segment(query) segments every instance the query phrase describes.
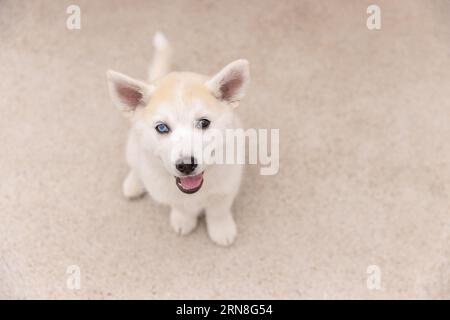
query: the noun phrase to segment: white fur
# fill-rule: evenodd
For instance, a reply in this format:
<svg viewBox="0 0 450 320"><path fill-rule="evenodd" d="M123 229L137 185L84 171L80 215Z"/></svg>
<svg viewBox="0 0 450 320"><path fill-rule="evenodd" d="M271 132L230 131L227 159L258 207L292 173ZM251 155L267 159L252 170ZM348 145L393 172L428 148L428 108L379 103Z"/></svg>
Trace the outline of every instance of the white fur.
<svg viewBox="0 0 450 320"><path fill-rule="evenodd" d="M149 69L149 75L148 80L151 82L156 80L160 78L168 73L170 69L172 54L172 49L167 39L164 34L158 31L155 35L153 39L154 53L152 62Z"/></svg>
<svg viewBox="0 0 450 320"><path fill-rule="evenodd" d="M173 91L174 99L171 105L163 106L152 114L152 120L142 116L143 108L137 108L133 110L132 123L126 149L126 158L131 170L123 183L123 193L128 198L140 197L146 190L156 201L171 206L170 224L178 234L185 235L195 229L199 215L204 212L206 216L207 230L211 240L220 245L231 245L235 239L237 232L231 209L241 181L242 165L199 164L198 172L204 172L202 188L194 194L186 194L180 191L175 183L176 170L171 155L175 154L186 155L187 136L199 131L190 125L192 119L209 111L200 101L195 101L188 109L180 94L183 85L182 83ZM245 88L249 80L248 63L244 60L239 60L224 68L215 77L205 79L205 84L214 96L229 74L233 77L242 76L243 82L233 95L232 101L217 101L221 113L212 122L216 129L240 128L240 123L233 111L232 104L243 97ZM163 77L162 72L169 72L171 50L167 39L161 34L157 34L154 40L156 52L150 71L151 80ZM155 87L110 71L108 75L113 102L126 110L132 109L125 106L114 90L116 81L130 83L136 90L144 92L144 99L152 99L147 93L153 92ZM154 124L148 122L160 119L167 119L174 125L170 136L162 136L155 131ZM197 146L192 146L195 151Z"/></svg>

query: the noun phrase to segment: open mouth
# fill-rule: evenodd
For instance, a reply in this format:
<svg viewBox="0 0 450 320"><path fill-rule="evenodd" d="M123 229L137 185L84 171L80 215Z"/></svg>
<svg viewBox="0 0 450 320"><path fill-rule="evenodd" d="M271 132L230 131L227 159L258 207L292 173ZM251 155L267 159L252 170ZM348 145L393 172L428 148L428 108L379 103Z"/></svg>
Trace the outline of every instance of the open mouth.
<svg viewBox="0 0 450 320"><path fill-rule="evenodd" d="M183 192L189 194L191 194L197 192L201 187L203 183L203 172L199 174L194 176L175 177L176 179L176 184L179 189Z"/></svg>

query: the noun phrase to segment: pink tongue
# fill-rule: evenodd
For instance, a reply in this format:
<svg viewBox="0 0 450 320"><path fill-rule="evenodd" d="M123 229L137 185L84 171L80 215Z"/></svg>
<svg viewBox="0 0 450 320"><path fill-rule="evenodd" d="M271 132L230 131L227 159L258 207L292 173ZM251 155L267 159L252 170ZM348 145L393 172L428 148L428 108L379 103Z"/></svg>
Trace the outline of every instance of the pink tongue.
<svg viewBox="0 0 450 320"><path fill-rule="evenodd" d="M198 187L202 182L203 178L202 175L204 174L198 174L200 175L185 177L180 177L180 183L183 188L183 189L190 190Z"/></svg>

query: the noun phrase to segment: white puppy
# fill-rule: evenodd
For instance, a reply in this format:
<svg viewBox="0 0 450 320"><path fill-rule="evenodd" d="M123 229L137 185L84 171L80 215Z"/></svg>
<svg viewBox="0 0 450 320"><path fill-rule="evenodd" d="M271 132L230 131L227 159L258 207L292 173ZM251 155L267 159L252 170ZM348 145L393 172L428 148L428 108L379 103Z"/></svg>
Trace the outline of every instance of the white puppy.
<svg viewBox="0 0 450 320"><path fill-rule="evenodd" d="M161 33L157 33L154 38L155 52L148 83L134 79L114 71L108 71L107 75L112 102L132 121L126 151L126 156L130 171L123 184L123 193L128 198L139 197L147 191L155 200L171 206L170 223L177 233L184 235L192 231L196 227L199 214L205 212L208 234L212 240L221 245L229 245L234 241L237 232L231 209L241 181L242 169L241 165L219 164L206 164L206 161L199 161L206 146L204 141L212 141L208 135L214 132L223 132L227 129L240 128L240 123L233 111L243 97L250 80L249 65L245 59L232 62L215 75L210 77L188 72L169 72L172 51L168 41ZM214 144L209 155L213 155L220 146ZM207 139L192 139L199 134Z"/></svg>

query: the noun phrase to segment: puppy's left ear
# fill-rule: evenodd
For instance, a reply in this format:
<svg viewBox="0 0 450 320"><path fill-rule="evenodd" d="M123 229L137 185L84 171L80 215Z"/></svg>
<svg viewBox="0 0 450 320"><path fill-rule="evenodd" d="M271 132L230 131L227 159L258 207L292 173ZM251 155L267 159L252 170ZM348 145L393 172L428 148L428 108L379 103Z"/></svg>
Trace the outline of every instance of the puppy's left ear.
<svg viewBox="0 0 450 320"><path fill-rule="evenodd" d="M244 96L250 80L249 64L247 60L241 59L229 64L218 73L205 83L207 87L216 98L236 106Z"/></svg>
<svg viewBox="0 0 450 320"><path fill-rule="evenodd" d="M115 71L108 70L107 75L109 90L112 101L116 107L126 115L130 114L138 108L146 106L150 99L150 97L154 90L154 86L147 84L144 82L137 80Z"/></svg>

